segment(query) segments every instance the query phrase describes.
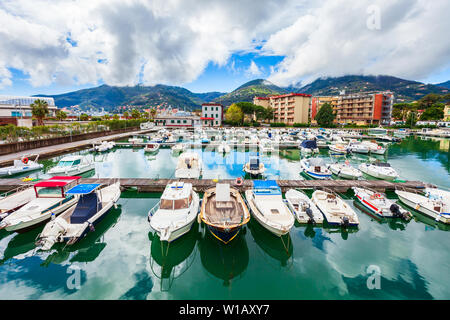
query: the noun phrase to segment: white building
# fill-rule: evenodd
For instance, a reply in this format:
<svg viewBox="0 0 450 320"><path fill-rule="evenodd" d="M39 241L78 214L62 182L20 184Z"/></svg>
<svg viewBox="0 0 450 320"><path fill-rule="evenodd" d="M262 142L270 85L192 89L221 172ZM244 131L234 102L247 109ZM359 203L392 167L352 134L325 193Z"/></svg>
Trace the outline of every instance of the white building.
<svg viewBox="0 0 450 320"><path fill-rule="evenodd" d="M30 106L35 100L40 99L46 101L48 104L49 113L49 117L55 116L57 109L54 102L54 98L44 97L34 97L14 96L10 96L0 95L0 125L11 124L15 124L19 126L31 126L32 124L31 120L32 116L32 109Z"/></svg>
<svg viewBox="0 0 450 320"><path fill-rule="evenodd" d="M167 113L155 116L155 124L159 126L174 127L191 127L200 126L200 117L193 115L189 112L183 111L179 111L172 114Z"/></svg>
<svg viewBox="0 0 450 320"><path fill-rule="evenodd" d="M203 127L204 126L220 126L222 125L223 117L223 107L221 104L213 103L205 103L203 104L202 105L202 115L200 119L201 119Z"/></svg>

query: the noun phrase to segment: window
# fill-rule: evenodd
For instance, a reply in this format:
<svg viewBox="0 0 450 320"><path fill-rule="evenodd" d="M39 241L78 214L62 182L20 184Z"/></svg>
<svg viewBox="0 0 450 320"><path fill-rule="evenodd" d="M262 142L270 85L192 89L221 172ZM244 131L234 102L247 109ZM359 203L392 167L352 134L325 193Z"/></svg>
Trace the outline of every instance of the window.
<svg viewBox="0 0 450 320"><path fill-rule="evenodd" d="M216 114L216 118L219 118L219 116L220 115Z"/></svg>
<svg viewBox="0 0 450 320"><path fill-rule="evenodd" d="M160 203L160 209L171 210L175 210L184 209L189 207L188 202L188 198L186 198L184 199L172 200L162 199Z"/></svg>
<svg viewBox="0 0 450 320"><path fill-rule="evenodd" d="M81 159L78 159L74 161L73 164L73 165L77 165L81 163Z"/></svg>
<svg viewBox="0 0 450 320"><path fill-rule="evenodd" d="M21 117L22 113L21 115L21 112L17 111L12 111L11 114L12 117Z"/></svg>
<svg viewBox="0 0 450 320"><path fill-rule="evenodd" d="M218 109L220 108L216 107L216 111L220 110Z"/></svg>
<svg viewBox="0 0 450 320"><path fill-rule="evenodd" d="M183 123L186 124L188 122L185 120L183 120Z"/></svg>
<svg viewBox="0 0 450 320"><path fill-rule="evenodd" d="M217 120L216 123L217 126L219 124Z"/></svg>
<svg viewBox="0 0 450 320"><path fill-rule="evenodd" d="M182 122L179 120L177 120L178 125L180 123Z"/></svg>
<svg viewBox="0 0 450 320"><path fill-rule="evenodd" d="M174 120L171 120L171 123L175 123Z"/></svg>

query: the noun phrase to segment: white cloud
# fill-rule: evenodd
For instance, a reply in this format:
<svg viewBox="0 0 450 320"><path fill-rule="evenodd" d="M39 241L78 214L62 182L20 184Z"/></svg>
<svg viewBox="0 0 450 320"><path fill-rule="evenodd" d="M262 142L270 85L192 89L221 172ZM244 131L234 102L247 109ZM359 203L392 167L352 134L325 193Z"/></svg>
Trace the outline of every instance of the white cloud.
<svg viewBox="0 0 450 320"><path fill-rule="evenodd" d="M248 76L260 76L263 72L259 66L252 60L246 72Z"/></svg>
<svg viewBox="0 0 450 320"><path fill-rule="evenodd" d="M321 76L339 76L347 74L385 74L420 80L450 64L450 38L445 36L450 28L448 16L450 12L450 2L443 0L428 1L422 0L379 0L375 1L365 0L357 1L331 0L321 1L319 6L309 10L292 24L270 36L263 49L267 53L286 56L268 79L280 85L286 85L295 83L302 79L307 83ZM367 21L373 17L372 12L368 12L368 8L374 5L380 9L380 29L368 28Z"/></svg>
<svg viewBox="0 0 450 320"><path fill-rule="evenodd" d="M131 85L141 82L149 85L160 83L179 85L193 81L201 74L210 62L224 67L233 53L256 52L286 56L274 69L269 80L278 84L289 84L303 79L312 80L319 76L334 76L352 73L392 74L409 78L423 78L448 66L450 40L445 36L450 28L450 22L447 18L450 6L447 0L398 0L394 1L382 0L326 0L310 2L299 0L261 0L256 4L251 0L235 0L216 2L208 0L76 0L72 1L54 0L3 0L0 5L0 88L14 84L10 68L21 70L28 78L33 87L52 84L84 84L102 81L111 85ZM366 25L368 7L373 4L381 8L381 30L369 30ZM252 62L248 71L260 75L261 67ZM256 49L263 43L263 50Z"/></svg>

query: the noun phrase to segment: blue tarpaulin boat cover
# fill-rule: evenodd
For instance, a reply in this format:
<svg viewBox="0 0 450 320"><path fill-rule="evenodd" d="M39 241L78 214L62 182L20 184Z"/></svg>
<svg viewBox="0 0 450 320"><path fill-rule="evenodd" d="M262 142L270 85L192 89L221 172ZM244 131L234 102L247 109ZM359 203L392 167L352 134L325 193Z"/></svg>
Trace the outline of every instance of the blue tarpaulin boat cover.
<svg viewBox="0 0 450 320"><path fill-rule="evenodd" d="M75 209L70 218L70 222L73 224L81 224L85 222L97 213L102 207L101 202L98 201L97 193L89 193L81 196L77 204Z"/></svg>
<svg viewBox="0 0 450 320"><path fill-rule="evenodd" d="M90 193L99 187L102 184L79 184L67 191L66 194L88 194Z"/></svg>
<svg viewBox="0 0 450 320"><path fill-rule="evenodd" d="M315 140L304 140L303 142L302 140L301 146L305 148L311 149L315 149L317 148L317 144Z"/></svg>

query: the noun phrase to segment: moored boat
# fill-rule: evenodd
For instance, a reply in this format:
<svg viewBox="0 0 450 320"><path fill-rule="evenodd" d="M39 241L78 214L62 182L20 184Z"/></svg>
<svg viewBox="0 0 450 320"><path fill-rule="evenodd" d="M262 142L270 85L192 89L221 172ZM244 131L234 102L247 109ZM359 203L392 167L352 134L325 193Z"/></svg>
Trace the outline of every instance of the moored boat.
<svg viewBox="0 0 450 320"><path fill-rule="evenodd" d="M313 140L303 140L300 145L299 147L302 153L308 154L319 153L319 149L318 149L316 140L315 139Z"/></svg>
<svg viewBox="0 0 450 320"><path fill-rule="evenodd" d="M144 148L144 152L155 152L159 150L160 146L160 144L155 142L151 143L147 143Z"/></svg>
<svg viewBox="0 0 450 320"><path fill-rule="evenodd" d="M331 179L332 174L331 172L326 166L322 158L305 158L300 161L300 164L302 169L305 174L315 179L325 180L327 179Z"/></svg>
<svg viewBox="0 0 450 320"><path fill-rule="evenodd" d="M384 194L369 189L354 187L352 188L359 203L363 205L369 212L378 216L382 218L400 218L406 220L411 220L412 214L402 208L393 201L387 198Z"/></svg>
<svg viewBox="0 0 450 320"><path fill-rule="evenodd" d="M331 144L327 147L329 147L329 153L335 155L343 155L347 154L347 149L344 145L340 144Z"/></svg>
<svg viewBox="0 0 450 320"><path fill-rule="evenodd" d="M161 241L172 242L188 232L191 228L198 214L200 201L197 193L193 189L191 183L178 182L174 182L167 185L162 195L160 201L148 212L148 220L152 229L156 231Z"/></svg>
<svg viewBox="0 0 450 320"><path fill-rule="evenodd" d="M259 181L261 180L253 180L253 189L245 191L245 196L251 213L256 220L265 228L273 234L280 237L288 233L293 226L295 221L294 217L284 202L282 198L281 190L275 180Z"/></svg>
<svg viewBox="0 0 450 320"><path fill-rule="evenodd" d="M316 205L322 213L329 224L347 227L355 226L359 225L359 220L354 210L338 196L333 193L320 190L316 190L312 196L312 200Z"/></svg>
<svg viewBox="0 0 450 320"><path fill-rule="evenodd" d="M15 189L1 195L0 198L0 222L9 215L31 201L36 198L35 192L33 187L20 187Z"/></svg>
<svg viewBox="0 0 450 320"><path fill-rule="evenodd" d="M377 161L376 161L372 163L363 163L358 166L359 170L368 175L379 179L387 180L391 181L397 179L399 176L395 169L392 168L389 163Z"/></svg>
<svg viewBox="0 0 450 320"><path fill-rule="evenodd" d="M297 190L293 189L289 189L285 195L288 206L295 215L298 222L302 224L323 224L323 215L313 202L309 198L306 194Z"/></svg>
<svg viewBox="0 0 450 320"><path fill-rule="evenodd" d="M329 164L328 167L329 170L338 177L341 178L347 179L354 180L358 179L362 177L362 172L359 170L351 166L348 160L347 160L343 163L337 163Z"/></svg>
<svg viewBox="0 0 450 320"><path fill-rule="evenodd" d="M78 183L78 180L82 177L56 176L47 180L39 182L34 185L35 198L3 219L0 225L0 229L5 229L9 231L24 232L50 220L51 216L56 216L63 212L77 203L78 196L70 195L66 195L66 191Z"/></svg>
<svg viewBox="0 0 450 320"><path fill-rule="evenodd" d="M213 188L207 189L204 194L200 214L200 218L207 226L213 236L226 244L235 238L241 229L250 219L250 213L242 197L237 189L231 188L229 184L218 184Z"/></svg>
<svg viewBox="0 0 450 320"><path fill-rule="evenodd" d="M102 141L101 144L97 145L94 146L94 150L98 152L105 152L110 150L114 148L115 144L115 142L111 141Z"/></svg>
<svg viewBox="0 0 450 320"><path fill-rule="evenodd" d="M35 160L31 160L28 158L32 156L23 156L19 161L18 159L14 160L13 164L14 165L1 168L0 169L0 176L7 176L28 172L38 170L42 168L43 168L43 164L40 164L36 161L38 161L39 155L36 155Z"/></svg>
<svg viewBox="0 0 450 320"><path fill-rule="evenodd" d="M198 154L193 152L188 152L180 155L175 172L175 178L194 178L198 179L202 173L202 161Z"/></svg>
<svg viewBox="0 0 450 320"><path fill-rule="evenodd" d="M95 166L92 160L85 156L76 155L74 156L67 156L62 158L55 167L51 168L47 173L51 175L68 175L68 176L80 174L91 170L95 168Z"/></svg>
<svg viewBox="0 0 450 320"><path fill-rule="evenodd" d="M252 176L256 176L261 175L265 172L265 168L264 164L260 161L259 157L255 156L254 157L250 157L249 162L245 163L243 167L243 171L251 175Z"/></svg>
<svg viewBox="0 0 450 320"><path fill-rule="evenodd" d="M67 195L78 196L77 204L73 206L46 224L35 243L43 250L48 250L56 243L61 242L65 242L69 245L76 243L90 232L95 230L95 225L100 222L118 200L121 194L119 181L104 187L100 184L79 184L67 191Z"/></svg>

